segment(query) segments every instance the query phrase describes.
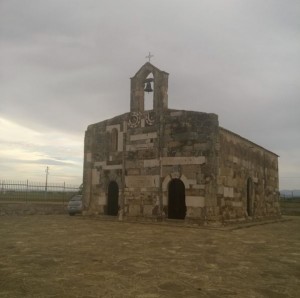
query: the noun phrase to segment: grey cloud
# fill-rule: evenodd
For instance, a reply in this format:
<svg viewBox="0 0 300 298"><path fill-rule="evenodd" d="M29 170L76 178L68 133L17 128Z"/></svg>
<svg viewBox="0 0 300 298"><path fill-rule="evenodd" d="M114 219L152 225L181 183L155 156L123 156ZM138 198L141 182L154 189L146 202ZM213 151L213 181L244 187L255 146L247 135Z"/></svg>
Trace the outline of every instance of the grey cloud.
<svg viewBox="0 0 300 298"><path fill-rule="evenodd" d="M24 164L24 162L29 163L36 164L53 165L57 165L70 166L74 166L74 164L69 162L65 162L57 160L47 159L38 159L40 160L32 161L23 161Z"/></svg>
<svg viewBox="0 0 300 298"><path fill-rule="evenodd" d="M6 168L7 166L7 164L17 164L21 166L23 164L38 164L48 166L46 165L59 166L65 166L74 167L76 166L74 163L61 161L60 160L48 159L27 160L21 159L17 159L1 160L0 158L1 164L6 164Z"/></svg>
<svg viewBox="0 0 300 298"><path fill-rule="evenodd" d="M151 2L137 0L127 1L43 1L31 0L25 1L5 0L0 3L0 57L1 77L0 84L1 96L0 115L23 125L43 131L54 129L83 136L87 125L129 111L130 93L130 79L146 60L145 55L151 50L154 54L153 64L170 73L169 88L169 107L217 113L222 126L242 135L267 148L287 155L291 148L300 147L299 119L300 51L300 1L295 1L222 1L171 1L155 0Z"/></svg>

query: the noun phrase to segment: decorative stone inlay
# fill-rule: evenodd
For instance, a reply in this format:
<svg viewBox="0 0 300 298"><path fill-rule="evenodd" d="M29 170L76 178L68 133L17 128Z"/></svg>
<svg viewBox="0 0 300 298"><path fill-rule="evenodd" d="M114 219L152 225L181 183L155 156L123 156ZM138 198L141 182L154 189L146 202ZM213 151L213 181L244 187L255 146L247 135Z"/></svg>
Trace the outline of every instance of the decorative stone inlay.
<svg viewBox="0 0 300 298"><path fill-rule="evenodd" d="M128 127L133 128L135 128L139 126L141 121L141 116L142 116L140 112L132 112L129 117L128 122Z"/></svg>
<svg viewBox="0 0 300 298"><path fill-rule="evenodd" d="M155 113L152 111L148 111L150 112L146 112L144 115L146 124L149 126L152 126L155 122Z"/></svg>
<svg viewBox="0 0 300 298"><path fill-rule="evenodd" d="M143 113L139 112L134 112L130 113L128 120L128 127L131 128L135 128L140 127L142 122L144 121L146 124L146 126L150 126L154 125L155 121L155 112L153 111L148 111Z"/></svg>

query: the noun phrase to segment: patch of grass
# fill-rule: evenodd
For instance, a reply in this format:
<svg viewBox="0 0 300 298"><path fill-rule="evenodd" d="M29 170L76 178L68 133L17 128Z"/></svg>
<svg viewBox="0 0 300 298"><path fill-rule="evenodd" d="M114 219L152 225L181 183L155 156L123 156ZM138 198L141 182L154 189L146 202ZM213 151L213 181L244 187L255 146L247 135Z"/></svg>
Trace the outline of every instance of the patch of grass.
<svg viewBox="0 0 300 298"><path fill-rule="evenodd" d="M280 205L282 214L285 215L295 215L300 216L300 198L298 197L294 197L296 198L282 199L280 201Z"/></svg>
<svg viewBox="0 0 300 298"><path fill-rule="evenodd" d="M41 191L8 191L4 192L0 192L0 201L20 201L41 202L47 201L58 202L65 202L69 201L71 197L77 193L78 192L56 192L52 191L47 192Z"/></svg>

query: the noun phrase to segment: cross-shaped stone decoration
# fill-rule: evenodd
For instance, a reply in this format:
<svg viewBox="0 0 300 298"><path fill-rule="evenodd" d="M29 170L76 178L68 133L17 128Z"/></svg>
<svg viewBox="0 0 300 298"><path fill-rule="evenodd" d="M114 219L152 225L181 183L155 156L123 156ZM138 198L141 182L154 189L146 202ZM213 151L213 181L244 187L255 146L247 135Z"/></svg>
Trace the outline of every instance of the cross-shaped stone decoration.
<svg viewBox="0 0 300 298"><path fill-rule="evenodd" d="M151 58L155 56L150 54L152 53L149 52L149 55L144 58L148 58L149 60L150 63Z"/></svg>

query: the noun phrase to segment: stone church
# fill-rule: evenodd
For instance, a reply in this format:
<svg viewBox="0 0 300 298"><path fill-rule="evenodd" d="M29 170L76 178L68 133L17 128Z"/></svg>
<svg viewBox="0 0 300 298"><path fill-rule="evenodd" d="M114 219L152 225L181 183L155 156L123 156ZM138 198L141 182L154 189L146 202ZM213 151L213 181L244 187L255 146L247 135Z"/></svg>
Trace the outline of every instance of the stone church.
<svg viewBox="0 0 300 298"><path fill-rule="evenodd" d="M227 223L226 222L276 217L280 215L279 203L278 156L274 153L233 132L219 126L217 114L173 109L168 109L168 73L160 70L149 62L146 62L131 79L130 112L88 126L85 134L84 155L84 213L119 217L120 220L143 220L162 221L170 219L184 220L184 222L203 224L211 222ZM145 110L145 92L153 92L153 109Z"/></svg>

